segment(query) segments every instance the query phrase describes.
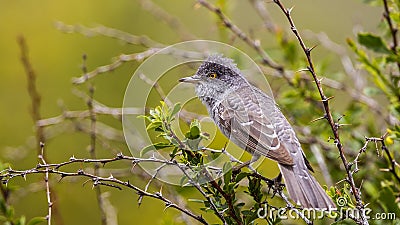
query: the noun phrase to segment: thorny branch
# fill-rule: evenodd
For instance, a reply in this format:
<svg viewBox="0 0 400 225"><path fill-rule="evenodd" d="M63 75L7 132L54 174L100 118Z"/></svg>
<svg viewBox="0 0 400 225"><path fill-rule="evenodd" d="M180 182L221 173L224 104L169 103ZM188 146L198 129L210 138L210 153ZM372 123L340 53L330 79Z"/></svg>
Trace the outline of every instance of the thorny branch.
<svg viewBox="0 0 400 225"><path fill-rule="evenodd" d="M45 163L47 161L44 146L45 140L44 129L36 124L41 118L40 110L40 106L41 98L36 85L36 75L30 62L28 55L28 48L24 36L20 35L17 39L19 46L21 50L21 61L25 70L27 76L28 88L28 93L30 97L32 106L31 112L33 121L35 123L36 145L38 148L37 154L40 160ZM59 207L51 201L52 198L56 199L57 197L56 193L52 191L52 189L49 184L49 174L46 170L45 177L46 192L46 196L48 203L48 215L45 217L49 225L51 224L53 210L58 224L62 225L63 223L62 218L58 210Z"/></svg>
<svg viewBox="0 0 400 225"><path fill-rule="evenodd" d="M164 47L164 44L159 43L151 39L146 36L139 36L128 33L114 28L110 28L105 26L99 26L90 28L82 25L68 25L60 21L55 23L55 27L61 31L67 33L79 33L87 37L91 37L99 35L116 39L124 42L129 44L142 46L147 48L160 47Z"/></svg>
<svg viewBox="0 0 400 225"><path fill-rule="evenodd" d="M94 70L86 73L82 76L81 77L73 78L73 83L76 84L80 84L84 83L88 80L100 74L113 71L121 65L126 62L135 61L141 61L146 58L150 56L160 50L159 48L150 48L145 51L140 53L128 54L122 54L119 56L110 64L98 67Z"/></svg>
<svg viewBox="0 0 400 225"><path fill-rule="evenodd" d="M384 11L383 15L385 19L387 22L389 29L391 33L392 39L392 44L390 47L393 53L393 54L398 55L398 49L397 51L398 43L397 36L398 28L394 26L390 15L390 12L387 0L383 0L384 6ZM397 66L400 73L400 62L398 61L397 60Z"/></svg>
<svg viewBox="0 0 400 225"><path fill-rule="evenodd" d="M180 39L187 40L194 39L196 38L192 33L188 32L179 19L165 11L165 10L150 0L140 0L141 7L145 10L152 14L156 19L165 23L176 33L182 38Z"/></svg>
<svg viewBox="0 0 400 225"><path fill-rule="evenodd" d="M381 150L386 153L389 168L381 169L383 171L389 172L394 176L398 183L400 183L400 177L398 173L396 172L396 168L400 167L400 166L390 153L390 152L385 143L385 138L387 135L387 133L379 137L365 137L365 142L363 146L359 151L357 155L352 163L350 163L350 166L354 165L354 169L353 169L352 173L355 173L359 171L358 164L358 160L361 154L365 152L369 143L375 143L375 147L378 157L380 154L378 144L379 142L381 146Z"/></svg>
<svg viewBox="0 0 400 225"><path fill-rule="evenodd" d="M330 108L329 101L332 97L329 98L325 95L321 85L321 79L318 78L311 58L311 52L313 48L308 48L303 41L297 29L291 16L291 9L285 8L283 4L278 0L274 0L274 2L282 11L285 15L291 27L292 31L298 40L298 41L306 56L308 64L307 70L309 71L313 78L315 82L325 110L325 115L322 117L327 120L330 126L334 136L334 142L339 152L340 157L345 168L347 174L347 178L346 180L349 184L356 201L357 208L360 212L364 212L364 203L362 202L361 193L359 189L357 188L353 177L353 173L351 172L350 167L345 155L344 150L343 144L341 142L338 131L340 126L337 122L335 122L332 116ZM355 220L356 223L365 225L369 224L367 219L364 213L360 213L360 219Z"/></svg>
<svg viewBox="0 0 400 225"><path fill-rule="evenodd" d="M96 125L97 117L93 107L94 93L95 89L92 83L90 83L88 88L89 88L89 97L86 103L89 111L90 117L90 142L89 149L90 157L96 160ZM101 198L102 192L100 186L95 187L96 197L100 211L101 223L103 225L107 225L106 211L104 207L104 205L102 197ZM86 73L87 75L87 70L86 63L87 57L85 53L83 56L82 71L85 77ZM94 165L94 169L93 174L98 177L99 171L99 166L96 162Z"/></svg>
<svg viewBox="0 0 400 225"><path fill-rule="evenodd" d="M73 163L95 163L104 164L117 161L128 160L135 164L147 162L153 162L164 163L170 165L177 166L183 169L185 165L172 162L167 160L154 159L144 159L126 156L119 152L116 157L107 159L78 159L71 157L69 161L56 164L49 164L42 162L36 166L38 167L27 170L14 170L10 168L0 172L0 178L5 185L12 179L16 177L25 177L30 174L47 173L57 174L61 176L61 179L67 177L87 177L91 179L94 187L101 185L115 188L121 190L121 187L126 187L135 190L139 196L145 196L158 199L164 202L167 208L174 208L182 212L203 224L208 224L201 215L197 215L193 212L187 209L182 207L163 196L161 192L151 193L140 188L132 184L128 181L123 181L116 178L111 175L107 178L95 175L84 171L85 170L80 169L76 172L68 172L59 170L60 168Z"/></svg>
<svg viewBox="0 0 400 225"><path fill-rule="evenodd" d="M46 192L46 196L48 204L48 213L46 217L46 219L48 223L48 225L51 225L52 211L53 202L51 200L49 180L49 172L47 167L45 170L45 180ZM43 153L44 155L44 144L42 141L40 144L41 152L38 156L41 162L41 163L46 164L46 163Z"/></svg>
<svg viewBox="0 0 400 225"><path fill-rule="evenodd" d="M61 22L57 22L56 27L60 30L67 33L78 33L90 37L100 35L117 39L133 45L140 45L149 49L144 51L145 52L130 54L123 54L116 57L115 61L110 64L98 67L95 70L88 72L87 78L82 76L73 79L74 83L80 84L100 74L110 72L116 69L125 62L134 61L140 61L150 56L152 52L167 46L150 39L145 36L138 36L112 28L103 26L93 27L92 28L81 25L67 25ZM334 89L342 90L349 93L354 100L366 105L379 115L382 115L382 111L374 100L350 88L343 84L328 78L324 78L322 85L324 85ZM218 8L203 0L204 4L208 5L207 9L211 10L214 13L218 12L221 14L220 19L225 19L224 26L232 30L232 32L237 36L242 35L249 36L240 30L233 31L230 24L233 24ZM248 37L245 43L257 51L261 57L265 55L268 57L262 60L263 64L268 66L269 57L261 47L261 43ZM282 77L286 80L289 85L293 86L294 84L291 79L293 75L282 66L279 65L275 67L277 74L272 74L270 75ZM268 20L265 14L265 9L260 5L260 1L252 0L254 6L266 22L267 24ZM301 79L305 80L309 80L309 77L301 75ZM64 113L68 118L69 111ZM394 121L388 121L392 124ZM76 112L71 112L72 114ZM390 118L385 120L390 120Z"/></svg>
<svg viewBox="0 0 400 225"><path fill-rule="evenodd" d="M280 65L278 64L262 49L261 44L259 40L254 40L251 38L237 26L229 20L221 10L220 8L216 7L210 3L205 0L198 0L197 2L212 12L214 12L224 24L227 28L231 30L234 34L250 46L262 57L262 62L268 66L283 73L284 73L284 68Z"/></svg>
<svg viewBox="0 0 400 225"><path fill-rule="evenodd" d="M25 70L27 76L28 86L28 93L31 99L31 112L32 118L34 122L41 120L40 110L41 98L36 86L36 74L30 63L28 56L28 49L25 40L24 36L18 36L18 43L21 50L21 61ZM38 149L37 151L38 155L41 154L42 148L41 150L40 143L45 143L44 131L43 133L43 128L39 126L35 126L36 132L36 137ZM45 157L44 151L42 156Z"/></svg>

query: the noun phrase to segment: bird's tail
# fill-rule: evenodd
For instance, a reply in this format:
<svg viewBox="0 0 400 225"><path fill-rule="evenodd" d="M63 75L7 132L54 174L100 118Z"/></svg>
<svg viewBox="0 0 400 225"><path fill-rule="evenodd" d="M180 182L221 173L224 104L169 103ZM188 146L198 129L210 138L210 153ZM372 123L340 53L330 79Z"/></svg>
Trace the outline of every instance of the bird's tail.
<svg viewBox="0 0 400 225"><path fill-rule="evenodd" d="M285 165L279 164L280 169L284 179L286 188L288 192L291 199L304 208L329 209L335 207L335 205L332 200L328 196L324 190L313 176L308 170L295 171L301 169L296 166Z"/></svg>

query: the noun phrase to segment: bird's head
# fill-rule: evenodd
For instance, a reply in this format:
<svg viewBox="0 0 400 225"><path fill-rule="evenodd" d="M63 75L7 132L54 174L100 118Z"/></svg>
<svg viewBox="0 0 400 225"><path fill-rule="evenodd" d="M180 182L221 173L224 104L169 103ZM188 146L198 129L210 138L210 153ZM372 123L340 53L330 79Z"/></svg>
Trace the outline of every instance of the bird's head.
<svg viewBox="0 0 400 225"><path fill-rule="evenodd" d="M195 75L188 77L182 78L178 81L183 82L192 83L196 84L196 92L199 97L206 97L216 99L220 99L219 97L223 95L227 91L234 90L247 82L241 74L240 70L237 67L233 60L225 57L219 54L213 54L208 57L200 66L197 71Z"/></svg>

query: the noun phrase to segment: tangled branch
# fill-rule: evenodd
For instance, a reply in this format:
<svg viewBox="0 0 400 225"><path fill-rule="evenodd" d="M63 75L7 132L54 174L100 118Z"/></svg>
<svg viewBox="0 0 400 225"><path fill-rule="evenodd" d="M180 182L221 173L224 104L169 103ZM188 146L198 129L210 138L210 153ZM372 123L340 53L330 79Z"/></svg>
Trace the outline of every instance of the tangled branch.
<svg viewBox="0 0 400 225"><path fill-rule="evenodd" d="M329 102L333 97L328 97L325 95L321 85L321 80L317 76L311 56L311 52L313 48L308 48L305 44L300 35L295 25L291 15L292 8L285 8L280 0L274 0L274 2L282 11L285 15L290 25L292 31L296 37L303 51L306 56L308 64L307 71L309 71L315 83L322 101L325 112L325 114L322 118L327 120L334 136L334 142L339 152L339 154L346 171L347 177L346 181L349 183L353 194L356 200L357 206L360 212L364 212L364 204L361 197L361 192L356 186L353 175L346 157L344 152L344 148L339 135L339 130L340 124L333 119L330 107ZM367 219L364 213L360 213L360 220L357 219L356 222L364 225L369 224Z"/></svg>

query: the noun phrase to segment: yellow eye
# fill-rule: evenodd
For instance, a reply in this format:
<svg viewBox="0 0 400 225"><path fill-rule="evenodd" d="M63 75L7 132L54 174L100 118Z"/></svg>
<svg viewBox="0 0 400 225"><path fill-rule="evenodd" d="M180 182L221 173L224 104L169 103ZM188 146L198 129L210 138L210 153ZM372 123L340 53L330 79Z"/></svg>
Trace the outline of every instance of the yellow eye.
<svg viewBox="0 0 400 225"><path fill-rule="evenodd" d="M213 79L217 78L217 74L215 73L211 73L206 76L208 77L212 79Z"/></svg>

